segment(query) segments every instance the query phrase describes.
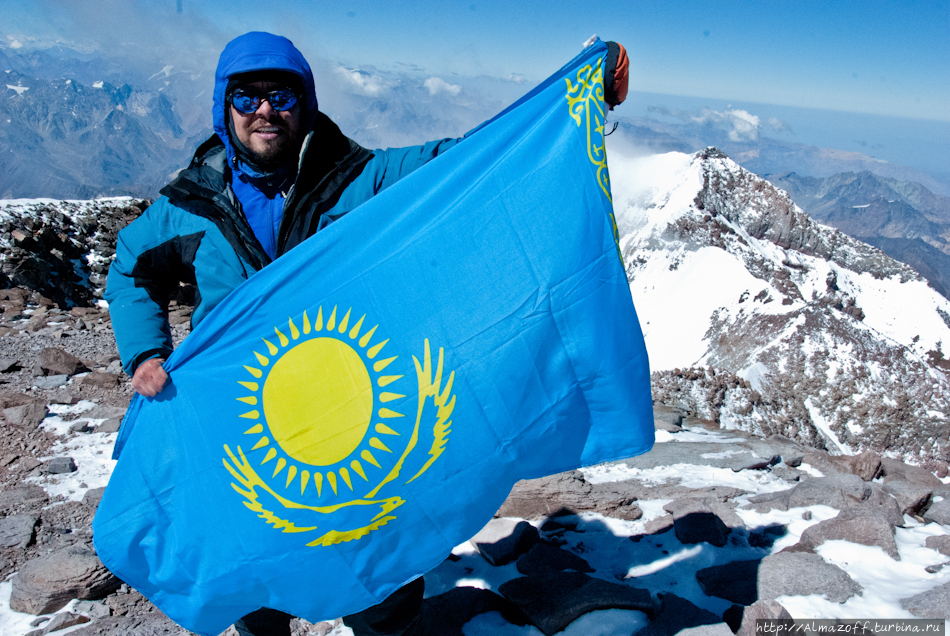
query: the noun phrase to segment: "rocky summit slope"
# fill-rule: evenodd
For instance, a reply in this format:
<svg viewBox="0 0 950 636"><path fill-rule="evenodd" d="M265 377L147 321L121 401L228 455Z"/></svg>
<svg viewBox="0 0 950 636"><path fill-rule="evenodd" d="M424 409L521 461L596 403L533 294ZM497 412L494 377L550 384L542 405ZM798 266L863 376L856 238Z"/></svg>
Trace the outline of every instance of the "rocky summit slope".
<svg viewBox="0 0 950 636"><path fill-rule="evenodd" d="M950 493L946 456L948 305L914 271L871 248L810 220L781 192L713 151L632 161L612 158L611 168L624 256L653 363L657 446L641 457L518 484L488 527L426 576L428 598L422 611L428 634L480 636L670 635L695 626L710 634L753 633L754 617L949 617ZM98 303L117 230L142 211L142 200L87 202L17 201L0 204L0 249L7 288L0 291L0 636L53 633L71 626L77 635L182 634L157 608L104 569L91 548L91 519L112 471L111 446L132 392L118 362L108 314ZM296 636L351 633L337 618L322 622L293 621ZM170 310L176 341L186 336L190 311L185 288ZM874 448L924 462L922 468L866 450Z"/></svg>
<svg viewBox="0 0 950 636"><path fill-rule="evenodd" d="M847 454L869 449L919 461L946 460L950 451L950 301L938 294L917 272L872 247L811 219L782 191L740 167L714 148L692 155L673 153L636 159L611 156L611 175L623 255L654 371L654 399L678 406L727 428L739 428L765 435L781 434L812 446Z"/></svg>

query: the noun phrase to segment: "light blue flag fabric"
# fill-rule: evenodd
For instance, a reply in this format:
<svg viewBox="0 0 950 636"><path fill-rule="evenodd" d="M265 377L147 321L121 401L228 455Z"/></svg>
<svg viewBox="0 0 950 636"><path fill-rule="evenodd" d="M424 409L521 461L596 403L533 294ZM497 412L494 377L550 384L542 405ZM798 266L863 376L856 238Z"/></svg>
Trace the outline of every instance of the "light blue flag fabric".
<svg viewBox="0 0 950 636"><path fill-rule="evenodd" d="M619 254L604 147L603 72L607 45L598 41L515 105L469 134L464 141L253 276L220 304L166 361L171 383L156 399L134 398L122 427L121 455L94 521L95 548L105 565L184 627L201 634L217 634L235 620L263 605L315 621L353 613L382 601L390 592L434 567L491 519L516 481L643 453L654 444L648 359Z"/></svg>

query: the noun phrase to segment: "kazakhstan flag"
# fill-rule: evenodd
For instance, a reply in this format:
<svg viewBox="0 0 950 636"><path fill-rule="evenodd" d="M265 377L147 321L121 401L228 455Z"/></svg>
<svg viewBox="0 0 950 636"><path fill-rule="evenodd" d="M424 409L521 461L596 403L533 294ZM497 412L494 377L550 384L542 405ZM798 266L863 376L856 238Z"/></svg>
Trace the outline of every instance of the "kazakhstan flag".
<svg viewBox="0 0 950 636"><path fill-rule="evenodd" d="M490 519L516 481L643 453L654 444L648 361L618 247L604 144L603 72L607 46L599 40L535 90L442 155L259 272L222 302L166 361L172 383L155 399L134 398L123 426L120 458L94 521L96 550L106 566L182 625L201 634L216 635L236 619L264 605L315 621L361 611L435 566Z"/></svg>

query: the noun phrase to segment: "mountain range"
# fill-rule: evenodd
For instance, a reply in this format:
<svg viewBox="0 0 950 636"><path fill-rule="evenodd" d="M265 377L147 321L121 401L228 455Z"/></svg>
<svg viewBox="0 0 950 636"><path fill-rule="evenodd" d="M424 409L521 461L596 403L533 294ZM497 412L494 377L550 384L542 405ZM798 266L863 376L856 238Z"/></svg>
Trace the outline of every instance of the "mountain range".
<svg viewBox="0 0 950 636"><path fill-rule="evenodd" d="M651 361L655 401L679 406L724 428L738 428L766 436L776 434L845 455L871 448L924 462L945 456L950 448L950 304L921 275L872 246L812 219L783 191L737 164L712 147L696 154L672 153L633 158L611 154L611 178L622 252Z"/></svg>

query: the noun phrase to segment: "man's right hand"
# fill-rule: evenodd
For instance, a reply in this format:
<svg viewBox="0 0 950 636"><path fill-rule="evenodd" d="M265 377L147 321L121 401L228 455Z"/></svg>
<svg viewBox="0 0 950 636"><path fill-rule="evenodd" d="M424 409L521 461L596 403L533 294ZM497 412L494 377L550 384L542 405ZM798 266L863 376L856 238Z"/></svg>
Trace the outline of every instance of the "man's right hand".
<svg viewBox="0 0 950 636"><path fill-rule="evenodd" d="M163 389L168 380L168 376L162 367L165 360L164 358L152 358L143 362L139 365L134 373L131 384L134 389L140 394L146 397L153 397Z"/></svg>

